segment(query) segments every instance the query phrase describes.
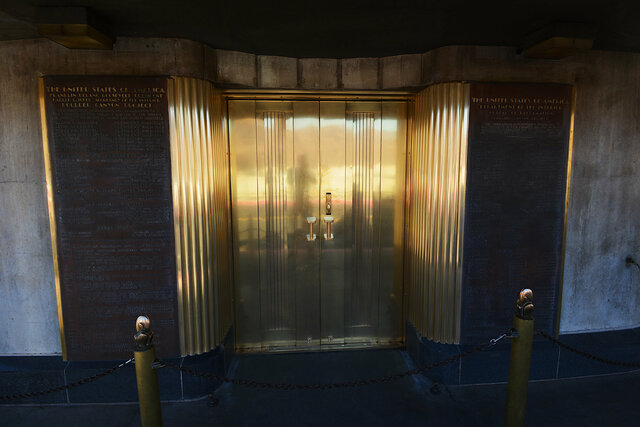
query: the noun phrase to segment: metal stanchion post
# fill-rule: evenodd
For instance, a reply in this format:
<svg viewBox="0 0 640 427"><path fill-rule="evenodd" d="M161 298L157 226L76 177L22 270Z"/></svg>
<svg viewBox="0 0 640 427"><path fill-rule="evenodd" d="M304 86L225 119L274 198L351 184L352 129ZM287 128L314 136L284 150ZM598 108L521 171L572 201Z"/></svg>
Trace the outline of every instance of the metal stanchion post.
<svg viewBox="0 0 640 427"><path fill-rule="evenodd" d="M524 426L528 384L530 369L531 354L534 329L533 308L533 292L529 289L523 289L520 293L516 305L517 309L513 319L513 328L519 333L511 342L510 364L509 371L505 417L505 427L520 427Z"/></svg>
<svg viewBox="0 0 640 427"><path fill-rule="evenodd" d="M154 345L152 344L153 334L150 329L150 321L148 317L144 316L139 316L136 321L136 333L134 337L136 344L134 355L141 422L142 427L162 427L161 407L157 374L156 370L151 367L156 358Z"/></svg>

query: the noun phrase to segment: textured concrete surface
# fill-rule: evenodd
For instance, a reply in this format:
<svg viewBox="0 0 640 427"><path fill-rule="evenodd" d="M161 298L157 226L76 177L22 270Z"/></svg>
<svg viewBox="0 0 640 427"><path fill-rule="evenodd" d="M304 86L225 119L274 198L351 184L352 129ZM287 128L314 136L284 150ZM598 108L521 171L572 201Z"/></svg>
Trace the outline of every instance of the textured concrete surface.
<svg viewBox="0 0 640 427"><path fill-rule="evenodd" d="M625 257L631 255L638 263L640 255L640 81L637 77L640 69L640 54L629 57L607 54L598 62L599 74L582 77L578 88L575 126L574 159L566 250L565 281L561 327L563 331L578 331L584 329L605 329L637 326L640 322L640 270L625 265Z"/></svg>
<svg viewBox="0 0 640 427"><path fill-rule="evenodd" d="M381 67L382 71L382 88L387 89L410 88L420 86L422 77L422 59L421 55L400 55L387 57L381 59L382 63Z"/></svg>
<svg viewBox="0 0 640 427"><path fill-rule="evenodd" d="M259 86L265 88L295 88L297 85L298 74L297 65L297 59L293 58L269 56L259 56L259 68L258 72Z"/></svg>
<svg viewBox="0 0 640 427"><path fill-rule="evenodd" d="M349 59L341 59L341 75L342 85L344 89L351 89L358 90L375 88L379 88L379 58L353 58Z"/></svg>
<svg viewBox="0 0 640 427"><path fill-rule="evenodd" d="M502 81L571 83L577 89L574 149L560 330L564 333L626 328L640 326L640 271L625 266L624 259L629 255L640 260L640 185L640 80L640 54L591 51L562 60L524 60L512 48L494 47L449 46L421 54L380 58L330 59L265 57L239 52L217 50L189 40L165 39L119 38L113 51L70 50L44 39L21 40L0 42L0 58L6 66L0 72L0 294L0 354L41 353L52 354L60 351L41 143L37 77L44 74L63 74L182 75L209 79L222 87L274 87L320 90L336 90L351 86L363 89L390 88L415 88L442 81ZM375 79L373 61L379 63ZM292 67L295 62L295 86Z"/></svg>
<svg viewBox="0 0 640 427"><path fill-rule="evenodd" d="M334 59L318 58L305 58L299 60L299 66L301 70L299 82L300 87L306 89L315 89L322 90L338 88L338 60Z"/></svg>
<svg viewBox="0 0 640 427"><path fill-rule="evenodd" d="M409 377L387 383L361 387L327 390L291 391L252 388L224 385L213 394L219 403L212 405L210 399L187 402L165 402L162 408L164 426L302 426L502 426L506 397L506 384L449 387L433 383L423 377ZM636 398L640 392L640 371L624 374L568 380L530 382L525 426L636 426L640 411ZM407 370L406 358L399 350L342 352L338 356L334 353L264 355L239 357L233 375L237 378L303 383L340 381L369 378ZM78 426L140 426L138 407L134 404L106 405L32 406L0 406L0 418L2 425L39 426L43 425Z"/></svg>
<svg viewBox="0 0 640 427"><path fill-rule="evenodd" d="M216 53L216 82L233 85L254 87L257 83L257 78L256 55L241 52L218 50Z"/></svg>

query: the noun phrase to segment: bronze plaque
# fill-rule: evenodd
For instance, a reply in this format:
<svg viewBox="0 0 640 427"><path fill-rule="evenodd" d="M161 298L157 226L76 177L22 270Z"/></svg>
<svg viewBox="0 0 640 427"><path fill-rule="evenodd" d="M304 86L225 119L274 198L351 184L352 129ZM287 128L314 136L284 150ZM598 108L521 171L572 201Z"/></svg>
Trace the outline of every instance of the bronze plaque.
<svg viewBox="0 0 640 427"><path fill-rule="evenodd" d="M55 228L64 336L68 360L100 360L129 358L132 354L136 316L146 313L151 319L159 356L179 356L179 347L175 252L171 187L170 150L166 78L130 77L91 77L60 76L43 78L52 193L55 207Z"/></svg>
<svg viewBox="0 0 640 427"><path fill-rule="evenodd" d="M536 328L555 334L561 277L566 188L571 119L572 87L567 85L547 84L471 84L470 96L468 169L463 258L462 343L482 341L503 332L511 326L518 292L523 288L532 288L534 295Z"/></svg>

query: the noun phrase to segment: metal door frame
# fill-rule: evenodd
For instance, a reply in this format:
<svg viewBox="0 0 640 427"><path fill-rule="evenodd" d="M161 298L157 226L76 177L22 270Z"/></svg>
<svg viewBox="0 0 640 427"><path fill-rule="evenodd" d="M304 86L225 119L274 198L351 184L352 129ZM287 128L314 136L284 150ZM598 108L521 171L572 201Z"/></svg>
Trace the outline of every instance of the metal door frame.
<svg viewBox="0 0 640 427"><path fill-rule="evenodd" d="M405 156L404 185L406 189L410 152L410 140L413 109L409 107L414 103L417 92L403 91L322 91L266 89L228 89L222 91L224 113L227 162L230 162L230 139L228 108L229 100L282 101L334 101L357 102L406 102L408 107L406 117ZM231 184L232 186L231 168L229 167L228 187L229 201L228 210L230 219L229 224L229 276L232 283L233 325L234 335L237 322L235 292L236 280L233 242L234 240L232 222L233 214ZM368 346L342 344L337 346L324 344L307 350L302 348L268 350L268 352L278 352L282 353L311 351L360 350L368 348L375 349L399 347L396 343L385 345ZM401 323L406 322L406 258L406 236L403 235L402 251L402 295L400 303ZM403 221L403 230L406 223L408 194L405 189ZM239 351L245 353L254 352L258 353L266 351L263 349L249 350L245 349L237 350L234 336L234 351ZM406 328L401 327L401 347L406 343Z"/></svg>

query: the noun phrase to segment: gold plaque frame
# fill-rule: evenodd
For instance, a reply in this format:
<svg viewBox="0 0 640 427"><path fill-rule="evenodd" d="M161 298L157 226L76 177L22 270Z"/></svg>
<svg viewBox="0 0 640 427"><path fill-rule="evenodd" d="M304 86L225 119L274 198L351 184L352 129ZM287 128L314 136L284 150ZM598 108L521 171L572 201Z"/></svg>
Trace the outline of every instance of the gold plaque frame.
<svg viewBox="0 0 640 427"><path fill-rule="evenodd" d="M40 111L44 161L46 181L47 196L47 200L51 238L51 243L53 259L54 277L56 296L62 356L63 360L67 361L67 352L63 316L61 296L61 288L57 244L57 232L55 216L54 196L53 189L53 179L48 136L48 131L45 104L45 95L44 80L41 76L38 80Z"/></svg>

